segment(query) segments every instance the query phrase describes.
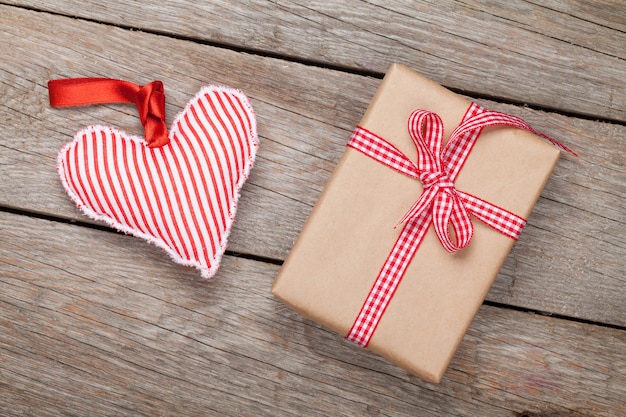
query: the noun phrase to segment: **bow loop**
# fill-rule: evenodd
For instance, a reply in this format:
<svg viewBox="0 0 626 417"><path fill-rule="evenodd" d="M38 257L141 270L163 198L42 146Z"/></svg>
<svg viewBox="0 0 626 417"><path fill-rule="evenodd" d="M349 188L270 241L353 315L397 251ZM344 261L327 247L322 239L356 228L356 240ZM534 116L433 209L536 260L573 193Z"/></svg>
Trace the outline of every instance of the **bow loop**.
<svg viewBox="0 0 626 417"><path fill-rule="evenodd" d="M408 127L409 133L418 151L418 159L417 163L418 169L422 172L439 172L442 170L441 161L441 149L443 141L443 133L444 135L443 123L440 117L435 113L419 109L413 112L409 118L408 123Z"/></svg>
<svg viewBox="0 0 626 417"><path fill-rule="evenodd" d="M429 212L435 227L435 231L443 247L450 252L455 252L468 245L474 230L471 220L463 203L456 193L453 177L448 174L449 170L454 171L454 166L443 161L443 149L444 127L441 118L435 113L419 109L411 114L408 121L408 131L418 151L417 165L420 180L424 188L424 192L417 201L402 218L400 224L423 215L424 210ZM445 150L446 154L457 154L456 148L467 148L471 137L461 134L451 137ZM456 158L454 163L463 165L464 159ZM466 158L469 153L459 152Z"/></svg>
<svg viewBox="0 0 626 417"><path fill-rule="evenodd" d="M473 225L466 208L454 190L450 192L440 192L435 198L433 202L433 222L435 231L442 245L448 252L453 253L467 246L473 235ZM450 233L451 228L454 233L453 237Z"/></svg>

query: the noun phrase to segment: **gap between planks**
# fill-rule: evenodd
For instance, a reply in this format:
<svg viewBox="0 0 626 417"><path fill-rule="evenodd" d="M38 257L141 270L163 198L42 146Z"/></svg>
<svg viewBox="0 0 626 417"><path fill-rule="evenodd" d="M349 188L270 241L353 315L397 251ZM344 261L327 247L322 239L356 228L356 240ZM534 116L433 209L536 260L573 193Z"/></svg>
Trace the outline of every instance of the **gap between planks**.
<svg viewBox="0 0 626 417"><path fill-rule="evenodd" d="M88 221L81 221L43 213L5 206L0 206L0 212L24 216L35 219L45 220L58 223L65 224L122 235L124 235L124 233L105 225ZM622 326L614 324L585 319L529 308L520 307L513 305L488 300L484 300L483 305L489 306L502 309L540 315L557 319L570 321L578 323L592 325L612 329L626 331L626 326ZM249 253L244 253L236 251L230 251L227 249L223 255L265 263L278 266L282 266L284 260L261 256Z"/></svg>
<svg viewBox="0 0 626 417"><path fill-rule="evenodd" d="M54 16L71 18L77 20L109 26L129 31L137 31L178 40L190 42L200 45L204 45L262 57L271 58L314 67L382 80L385 74L381 72L351 67L347 65L333 64L329 62L271 52L265 49L255 48L247 48L239 45L228 43L223 43L161 30L146 29L142 27L109 22L87 17L52 11L37 7L25 5L16 6L0 2L0 5L4 4L35 12L48 14ZM580 112L573 111L511 99L506 97L486 94L482 92L466 89L461 89L443 85L450 90L458 94L472 97L479 100L496 101L503 104L525 107L534 110L587 120L626 126L626 121L614 118L591 115Z"/></svg>

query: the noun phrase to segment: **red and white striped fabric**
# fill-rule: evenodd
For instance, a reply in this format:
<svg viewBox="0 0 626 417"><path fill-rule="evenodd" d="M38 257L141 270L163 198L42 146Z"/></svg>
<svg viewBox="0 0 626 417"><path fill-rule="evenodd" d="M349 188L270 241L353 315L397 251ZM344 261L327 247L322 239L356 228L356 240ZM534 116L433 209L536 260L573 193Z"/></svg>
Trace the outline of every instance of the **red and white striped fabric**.
<svg viewBox="0 0 626 417"><path fill-rule="evenodd" d="M550 138L536 132L524 121L517 117L487 110L472 102L460 124L452 133L447 144L443 148L443 123L438 115L424 110L415 110L408 120L408 129L418 152L418 162L412 161L393 145L370 131L357 126L348 145L375 160L403 174L421 180L425 190L399 223L405 224L379 273L346 338L362 346L367 346L395 291L431 224L443 247L450 252L458 251L469 244L473 234L473 227L470 214L506 236L517 239L526 222L522 217L472 195L456 189L454 182L484 127L499 125L518 127L544 137L560 148L575 155L570 149ZM450 225L455 235L454 239L449 235Z"/></svg>
<svg viewBox="0 0 626 417"><path fill-rule="evenodd" d="M61 150L58 157L58 171L66 191L82 211L91 218L101 220L122 231L142 238L166 250L177 263L197 267L206 279L216 272L223 254L234 218L240 191L253 165L258 145L255 115L248 98L241 91L219 86L207 86L202 89L175 119L169 134L169 143L163 146L150 148L143 138L129 136L111 127L91 126L77 133L72 141Z"/></svg>

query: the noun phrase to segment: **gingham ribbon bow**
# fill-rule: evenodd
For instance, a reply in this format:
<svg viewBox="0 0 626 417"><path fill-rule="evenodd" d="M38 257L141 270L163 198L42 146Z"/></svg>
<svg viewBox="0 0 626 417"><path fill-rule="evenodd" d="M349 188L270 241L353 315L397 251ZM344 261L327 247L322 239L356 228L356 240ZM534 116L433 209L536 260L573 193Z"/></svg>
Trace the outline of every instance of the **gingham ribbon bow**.
<svg viewBox="0 0 626 417"><path fill-rule="evenodd" d="M491 227L512 238L517 239L526 222L523 218L472 195L456 189L454 182L482 129L486 125L504 121L499 113L483 111L475 112L456 128L451 135L446 147L442 150L443 138L443 123L437 114L422 110L415 110L409 118L409 132L418 151L418 163L412 166L411 176L417 175L424 187L424 192L400 221L404 224L408 219L424 217L423 222L428 223L432 221L436 233L443 247L449 252L455 252L468 245L473 234L473 226L469 214L471 213ZM456 238L456 244L450 235L450 224Z"/></svg>
<svg viewBox="0 0 626 417"><path fill-rule="evenodd" d="M455 188L454 182L484 127L499 125L517 127L531 132L547 139L558 147L575 155L570 149L550 138L535 131L524 121L517 117L485 109L472 102L458 127L452 132L447 144L443 148L443 123L437 114L423 110L417 110L412 113L408 122L409 133L418 151L417 164L412 161L392 144L368 130L357 127L348 145L381 163L422 182L424 189L423 193L398 223L405 225L380 272L346 338L364 347L367 346L384 312L416 251L421 243L431 223L443 247L451 253L468 246L473 234L473 226L469 213L496 230L514 239L518 238L526 222L523 218L498 206ZM454 239L450 234L450 225L454 233Z"/></svg>

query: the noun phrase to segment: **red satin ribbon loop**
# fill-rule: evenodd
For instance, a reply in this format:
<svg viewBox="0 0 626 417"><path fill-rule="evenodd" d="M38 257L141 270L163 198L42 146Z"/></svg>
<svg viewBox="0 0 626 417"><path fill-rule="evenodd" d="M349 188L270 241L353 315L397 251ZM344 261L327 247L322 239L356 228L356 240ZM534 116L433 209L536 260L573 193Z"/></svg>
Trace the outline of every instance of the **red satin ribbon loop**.
<svg viewBox="0 0 626 417"><path fill-rule="evenodd" d="M169 142L167 127L165 120L165 97L163 83L160 81L154 81L140 88L136 95L136 104L139 111L140 119L145 129L145 135L149 147L161 147Z"/></svg>
<svg viewBox="0 0 626 417"><path fill-rule="evenodd" d="M50 105L54 107L80 106L87 105L113 103L132 103L137 106L141 122L144 127L146 140L149 147L159 147L167 144L169 140L167 126L165 120L165 97L163 83L159 81L154 81L142 86L127 81L104 78L69 78L48 81L48 85Z"/></svg>

